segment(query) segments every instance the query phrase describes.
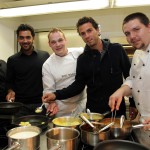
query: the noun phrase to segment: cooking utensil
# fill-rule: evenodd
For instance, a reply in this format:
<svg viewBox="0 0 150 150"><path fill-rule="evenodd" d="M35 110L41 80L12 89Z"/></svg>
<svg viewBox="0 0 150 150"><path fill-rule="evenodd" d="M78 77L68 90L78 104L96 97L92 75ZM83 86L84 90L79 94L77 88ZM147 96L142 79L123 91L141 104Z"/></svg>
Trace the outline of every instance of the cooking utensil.
<svg viewBox="0 0 150 150"><path fill-rule="evenodd" d="M80 118L86 123L90 125L93 129L93 130L97 129L95 127L85 116L81 115L80 114Z"/></svg>
<svg viewBox="0 0 150 150"><path fill-rule="evenodd" d="M115 122L116 114L116 108L113 112L112 110L111 122Z"/></svg>
<svg viewBox="0 0 150 150"><path fill-rule="evenodd" d="M115 122L111 122L111 123L105 126L101 129L97 132L99 133L107 129L113 125L114 125Z"/></svg>
<svg viewBox="0 0 150 150"><path fill-rule="evenodd" d="M37 113L41 113L43 111L43 107L45 103L41 103L43 104L41 106L36 108L35 111Z"/></svg>
<svg viewBox="0 0 150 150"><path fill-rule="evenodd" d="M40 148L40 137L41 129L37 127L33 126L29 126L27 127L17 127L10 130L6 133L6 134L8 138L8 144L9 148L7 150L22 149L23 150L36 150Z"/></svg>
<svg viewBox="0 0 150 150"><path fill-rule="evenodd" d="M19 111L23 105L22 103L18 102L0 102L0 114L3 115L14 115L19 112Z"/></svg>
<svg viewBox="0 0 150 150"><path fill-rule="evenodd" d="M120 128L122 128L124 123L125 117L123 114L120 119Z"/></svg>
<svg viewBox="0 0 150 150"><path fill-rule="evenodd" d="M149 149L142 145L138 143L125 140L106 140L108 141L103 141L97 144L94 148L94 150L136 150L134 149L139 150L149 150Z"/></svg>
<svg viewBox="0 0 150 150"><path fill-rule="evenodd" d="M88 109L87 108L87 113L89 117L90 120L93 120L92 117L91 111Z"/></svg>
<svg viewBox="0 0 150 150"><path fill-rule="evenodd" d="M47 150L59 150L59 147L62 150L78 150L79 137L80 135L79 131L75 129L66 127L57 127L50 129L46 132L47 142Z"/></svg>
<svg viewBox="0 0 150 150"><path fill-rule="evenodd" d="M81 141L86 144L88 145L95 146L101 141L106 140L108 140L110 137L110 132L109 128L108 128L103 131L99 133L98 132L96 133L93 132L93 129L89 124L85 123L80 125L81 137ZM98 130L102 129L105 125L101 123L97 122L92 122L92 123L96 128Z"/></svg>
<svg viewBox="0 0 150 150"><path fill-rule="evenodd" d="M131 121L127 120L124 120L124 123L122 128L120 128L120 118L116 118L115 121L114 125L110 127L110 134L112 139L124 139L128 137L131 133L133 129L142 127L144 126L143 124L137 125L135 125L133 126ZM106 118L102 120L101 123L106 124L106 125L110 123L111 123L111 118Z"/></svg>
<svg viewBox="0 0 150 150"><path fill-rule="evenodd" d="M42 130L47 128L49 120L49 118L43 115L26 115L28 116L24 116L16 118L12 121L12 125L13 124L17 126L22 126L20 124L21 122L26 123L24 122L29 122L30 125L35 126L36 126L42 129Z"/></svg>
<svg viewBox="0 0 150 150"><path fill-rule="evenodd" d="M99 121L100 121L104 118L106 118L104 117L112 112L110 111L108 111L102 114L98 113L90 113L90 114L92 117L91 116L92 120L90 120L90 118L88 114L86 113L80 113L82 114L79 114L84 116L91 121L95 122L96 120L96 122Z"/></svg>

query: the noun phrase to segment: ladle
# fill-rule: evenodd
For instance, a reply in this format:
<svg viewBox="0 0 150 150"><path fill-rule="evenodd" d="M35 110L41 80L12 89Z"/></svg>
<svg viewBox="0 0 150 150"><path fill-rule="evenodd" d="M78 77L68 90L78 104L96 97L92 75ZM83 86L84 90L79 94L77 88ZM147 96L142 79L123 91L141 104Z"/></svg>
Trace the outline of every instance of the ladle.
<svg viewBox="0 0 150 150"><path fill-rule="evenodd" d="M35 111L37 113L41 113L43 110L43 105L46 103L42 103L42 105L41 106L36 108Z"/></svg>
<svg viewBox="0 0 150 150"><path fill-rule="evenodd" d="M99 133L114 125L115 122L111 122L111 123L105 126L98 131L98 133Z"/></svg>
<svg viewBox="0 0 150 150"><path fill-rule="evenodd" d="M81 119L88 124L95 130L96 128L85 116L81 115L80 114Z"/></svg>
<svg viewBox="0 0 150 150"><path fill-rule="evenodd" d="M122 128L124 123L125 117L123 114L120 119L120 128Z"/></svg>
<svg viewBox="0 0 150 150"><path fill-rule="evenodd" d="M87 107L87 113L91 121L93 119L92 116L91 112Z"/></svg>

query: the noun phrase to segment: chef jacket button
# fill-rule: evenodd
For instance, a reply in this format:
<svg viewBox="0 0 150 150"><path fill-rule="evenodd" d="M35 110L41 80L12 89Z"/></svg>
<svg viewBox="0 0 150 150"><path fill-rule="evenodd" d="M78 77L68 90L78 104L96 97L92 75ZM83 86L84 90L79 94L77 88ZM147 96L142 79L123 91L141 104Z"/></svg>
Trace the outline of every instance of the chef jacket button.
<svg viewBox="0 0 150 150"><path fill-rule="evenodd" d="M135 76L132 77L135 78Z"/></svg>
<svg viewBox="0 0 150 150"><path fill-rule="evenodd" d="M149 49L147 52L149 53Z"/></svg>
<svg viewBox="0 0 150 150"><path fill-rule="evenodd" d="M139 114L140 116L142 115L140 114Z"/></svg>
<svg viewBox="0 0 150 150"><path fill-rule="evenodd" d="M136 65L135 63L134 66Z"/></svg>
<svg viewBox="0 0 150 150"><path fill-rule="evenodd" d="M145 66L145 64L142 65Z"/></svg>
<svg viewBox="0 0 150 150"><path fill-rule="evenodd" d="M140 91L141 90L136 91L139 93Z"/></svg>
<svg viewBox="0 0 150 150"><path fill-rule="evenodd" d="M140 76L139 79L142 79Z"/></svg>
<svg viewBox="0 0 150 150"><path fill-rule="evenodd" d="M137 105L140 105L140 103L137 103Z"/></svg>

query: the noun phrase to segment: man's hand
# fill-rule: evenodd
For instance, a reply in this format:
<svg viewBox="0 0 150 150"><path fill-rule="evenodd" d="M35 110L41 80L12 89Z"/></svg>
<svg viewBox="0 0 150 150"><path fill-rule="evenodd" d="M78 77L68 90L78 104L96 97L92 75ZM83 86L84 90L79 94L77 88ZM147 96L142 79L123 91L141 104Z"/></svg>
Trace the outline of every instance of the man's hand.
<svg viewBox="0 0 150 150"><path fill-rule="evenodd" d="M129 116L130 120L134 120L136 117L138 113L138 110L134 107L129 107Z"/></svg>
<svg viewBox="0 0 150 150"><path fill-rule="evenodd" d="M114 111L114 109L119 110L120 105L122 100L122 94L119 94L121 93L117 90L115 93L110 96L109 101L109 105L111 109L111 111Z"/></svg>
<svg viewBox="0 0 150 150"><path fill-rule="evenodd" d="M58 104L57 106L56 102L52 102L48 105L47 109L47 113L50 112L50 116L54 115L59 111Z"/></svg>
<svg viewBox="0 0 150 150"><path fill-rule="evenodd" d="M15 98L15 92L13 90L9 90L7 96L6 94L6 99L9 103L11 99L12 102L14 102Z"/></svg>
<svg viewBox="0 0 150 150"><path fill-rule="evenodd" d="M146 119L145 120L143 123L145 125L147 126L144 126L144 130L150 130L150 117Z"/></svg>
<svg viewBox="0 0 150 150"><path fill-rule="evenodd" d="M42 100L43 103L50 103L50 102L55 100L56 98L55 94L53 93L47 93L43 95Z"/></svg>

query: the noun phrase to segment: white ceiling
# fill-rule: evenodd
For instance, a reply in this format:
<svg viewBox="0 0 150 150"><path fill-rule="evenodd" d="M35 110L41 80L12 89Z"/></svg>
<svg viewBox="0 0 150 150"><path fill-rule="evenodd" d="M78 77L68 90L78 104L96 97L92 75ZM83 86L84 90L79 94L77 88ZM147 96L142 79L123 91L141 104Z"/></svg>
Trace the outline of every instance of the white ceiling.
<svg viewBox="0 0 150 150"><path fill-rule="evenodd" d="M76 1L80 1L78 0L0 0L0 9L5 8L11 8L18 7L27 6L40 5L45 4L60 3L67 2Z"/></svg>

